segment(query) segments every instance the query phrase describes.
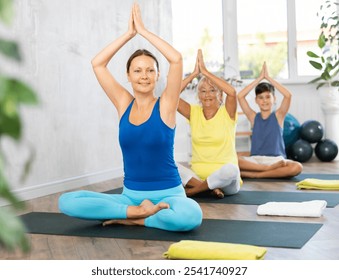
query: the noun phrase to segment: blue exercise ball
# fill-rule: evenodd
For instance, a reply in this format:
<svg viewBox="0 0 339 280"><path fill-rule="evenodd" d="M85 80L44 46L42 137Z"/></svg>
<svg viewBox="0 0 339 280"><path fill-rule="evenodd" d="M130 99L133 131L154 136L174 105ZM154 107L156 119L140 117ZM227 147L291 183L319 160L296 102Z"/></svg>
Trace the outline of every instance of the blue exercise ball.
<svg viewBox="0 0 339 280"><path fill-rule="evenodd" d="M300 162L305 162L309 160L312 157L313 153L313 149L310 143L309 142L302 139L299 139L290 147L288 156L293 160Z"/></svg>
<svg viewBox="0 0 339 280"><path fill-rule="evenodd" d="M283 138L285 145L286 149L287 149L299 139L300 139L299 133L300 127L301 126L299 122L294 116L289 113L288 113L285 118L284 122L283 131Z"/></svg>
<svg viewBox="0 0 339 280"><path fill-rule="evenodd" d="M315 154L319 160L326 162L329 162L335 159L338 153L338 147L334 141L327 139L325 139L318 142L315 148Z"/></svg>
<svg viewBox="0 0 339 280"><path fill-rule="evenodd" d="M300 128L300 138L309 142L310 143L315 143L321 140L324 134L323 125L322 127L321 123L315 120L310 120L303 123Z"/></svg>

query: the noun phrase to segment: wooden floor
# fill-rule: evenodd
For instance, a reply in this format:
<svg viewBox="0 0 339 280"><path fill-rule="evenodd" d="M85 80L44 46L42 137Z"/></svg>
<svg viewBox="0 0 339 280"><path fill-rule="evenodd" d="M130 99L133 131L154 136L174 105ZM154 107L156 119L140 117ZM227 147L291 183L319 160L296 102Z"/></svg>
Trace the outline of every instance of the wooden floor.
<svg viewBox="0 0 339 280"><path fill-rule="evenodd" d="M38 260L98 260L107 259L136 260L164 259L163 254L173 242L155 241L100 238L72 237L34 234L28 236L31 243L31 251L25 255L21 251L12 252L0 251L0 259L21 260L31 259ZM332 208L326 208L321 218L270 217L266 216L258 216L256 212L257 206L247 205L215 204L200 204L205 218L231 219L239 220L278 221L323 223L322 227L302 249L268 248L265 260L339 260L339 206ZM297 191L294 182L248 182L244 179L243 190ZM33 211L58 212L57 201L60 194L56 194L28 201L24 213ZM339 162L324 163L312 158L311 162L304 163L304 172L311 173L339 173ZM87 187L83 189L103 191L122 186L122 179L116 179Z"/></svg>

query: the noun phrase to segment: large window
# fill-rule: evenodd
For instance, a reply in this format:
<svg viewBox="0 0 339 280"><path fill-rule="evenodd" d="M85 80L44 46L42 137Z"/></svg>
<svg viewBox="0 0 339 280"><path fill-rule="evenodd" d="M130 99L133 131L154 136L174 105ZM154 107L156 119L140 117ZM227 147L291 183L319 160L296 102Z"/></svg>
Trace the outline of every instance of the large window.
<svg viewBox="0 0 339 280"><path fill-rule="evenodd" d="M296 14L296 26L297 30L296 37L297 44L296 49L298 76L305 76L318 75L319 71L313 68L309 63L309 57L306 56L307 51L312 50L318 54L317 40L320 32L320 18L317 18L316 16L322 1L316 0L295 0Z"/></svg>
<svg viewBox="0 0 339 280"><path fill-rule="evenodd" d="M300 80L304 76L310 76L316 74L309 64L306 54L307 50L316 50L317 46L316 42L319 34L320 21L317 17L317 12L323 0L209 0L172 0L173 26L173 35L174 45L182 52L184 59L184 73L191 72L194 67L197 48L202 48L208 65L214 71L232 69L244 79L257 77L264 61L266 61L271 75L280 79Z"/></svg>
<svg viewBox="0 0 339 280"><path fill-rule="evenodd" d="M223 49L223 39L222 0L172 0L173 28L173 45L182 53L184 60L184 73L193 72L198 48L202 48L204 59L209 70L214 72L223 71L222 67L224 58Z"/></svg>
<svg viewBox="0 0 339 280"><path fill-rule="evenodd" d="M254 78L258 76L261 70L263 62L266 61L272 76L282 78L288 78L287 33L287 11L286 0L258 0L254 1L250 0L237 0L237 16L238 38L239 69L242 78Z"/></svg>

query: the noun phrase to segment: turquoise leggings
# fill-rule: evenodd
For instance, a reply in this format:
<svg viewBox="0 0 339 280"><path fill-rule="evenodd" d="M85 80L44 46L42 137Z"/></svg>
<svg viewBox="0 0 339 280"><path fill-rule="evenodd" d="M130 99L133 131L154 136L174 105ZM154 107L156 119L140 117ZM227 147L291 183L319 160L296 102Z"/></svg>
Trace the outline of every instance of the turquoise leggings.
<svg viewBox="0 0 339 280"><path fill-rule="evenodd" d="M90 191L78 191L62 194L59 199L59 208L61 212L67 215L78 218L94 220L127 219L127 207L140 205L143 200L147 198L155 204L161 201L170 204L170 209L163 209L151 216L145 218L145 226L171 231L188 231L200 226L202 219L202 212L198 203L191 199L187 198L183 187L181 185L174 188L164 190L150 191L136 191L128 189L125 186L122 194L107 194Z"/></svg>

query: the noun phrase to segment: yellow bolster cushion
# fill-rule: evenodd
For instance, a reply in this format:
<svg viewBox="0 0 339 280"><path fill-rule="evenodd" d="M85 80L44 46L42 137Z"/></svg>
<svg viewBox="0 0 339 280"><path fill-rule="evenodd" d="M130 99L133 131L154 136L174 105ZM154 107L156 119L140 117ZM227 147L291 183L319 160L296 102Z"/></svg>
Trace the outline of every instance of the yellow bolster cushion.
<svg viewBox="0 0 339 280"><path fill-rule="evenodd" d="M339 180L325 180L309 178L296 183L298 189L313 189L332 190L339 190Z"/></svg>
<svg viewBox="0 0 339 280"><path fill-rule="evenodd" d="M164 253L164 257L168 259L199 260L259 260L263 259L267 251L266 248L249 245L215 242L196 241L188 240L183 240L173 244L169 247L168 251Z"/></svg>

